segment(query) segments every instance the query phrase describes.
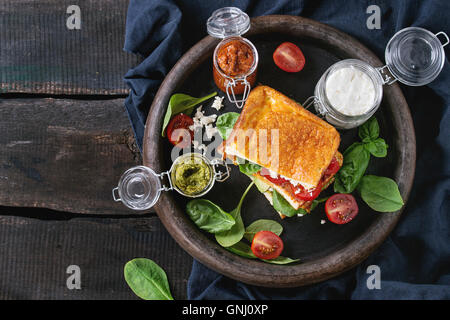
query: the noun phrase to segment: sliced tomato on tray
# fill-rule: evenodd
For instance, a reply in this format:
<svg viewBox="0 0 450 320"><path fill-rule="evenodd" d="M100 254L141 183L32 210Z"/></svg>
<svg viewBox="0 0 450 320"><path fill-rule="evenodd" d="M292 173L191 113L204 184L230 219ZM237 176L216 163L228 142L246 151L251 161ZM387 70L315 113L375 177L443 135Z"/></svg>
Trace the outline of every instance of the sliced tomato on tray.
<svg viewBox="0 0 450 320"><path fill-rule="evenodd" d="M359 209L355 199L351 194L334 194L326 201L325 206L325 211L327 216L330 221L336 224L344 224L350 222L358 213Z"/></svg>
<svg viewBox="0 0 450 320"><path fill-rule="evenodd" d="M255 256L261 259L275 259L280 255L283 250L284 246L283 242L279 236L274 233L270 231L258 231L255 235L252 241L251 249Z"/></svg>
<svg viewBox="0 0 450 320"><path fill-rule="evenodd" d="M287 72L298 72L302 70L305 64L305 58L302 52L299 47L294 44L290 42L285 42L280 45L276 49L273 54L273 59L276 65L281 69Z"/></svg>
<svg viewBox="0 0 450 320"><path fill-rule="evenodd" d="M188 128L193 125L193 119L187 115L183 114L184 113L179 113L172 118L167 127L167 136L170 142L175 146L181 148L189 147L194 137L194 131Z"/></svg>

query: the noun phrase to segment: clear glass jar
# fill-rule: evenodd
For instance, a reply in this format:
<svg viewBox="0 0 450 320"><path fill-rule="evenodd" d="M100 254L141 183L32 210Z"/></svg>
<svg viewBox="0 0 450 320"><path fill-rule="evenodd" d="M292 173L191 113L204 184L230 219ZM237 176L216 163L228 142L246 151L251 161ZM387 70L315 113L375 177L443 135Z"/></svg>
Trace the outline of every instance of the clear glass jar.
<svg viewBox="0 0 450 320"><path fill-rule="evenodd" d="M259 60L258 53L254 45L247 39L238 36L234 36L223 39L216 47L213 56L213 78L218 88L227 94L228 99L233 102L241 109L252 87L255 83L257 74L258 58ZM249 66L247 71L239 74L234 75L227 73L225 73L219 65L219 54L224 47L231 43L238 43L249 48L252 54L252 64ZM237 99L235 95L243 95L242 99Z"/></svg>
<svg viewBox="0 0 450 320"><path fill-rule="evenodd" d="M126 206L134 210L145 210L154 206L158 200L162 191L167 191L174 190L186 197L194 198L202 196L211 190L216 181L222 182L229 178L230 172L229 167L224 161L217 159L211 161L202 154L193 152L185 154L178 157L173 163L169 171L163 172L159 174L155 173L152 169L145 166L138 166L131 168L124 172L119 181L118 186L112 190L113 199L117 202L120 201ZM179 165L189 158L194 159L200 162L206 166L210 173L208 182L202 190L194 194L188 194L179 188L174 173ZM163 180L169 181L167 186L163 184ZM224 172L220 171L220 166L225 168Z"/></svg>
<svg viewBox="0 0 450 320"><path fill-rule="evenodd" d="M250 19L246 13L235 7L224 7L213 12L207 23L207 30L210 35L214 37L223 39L215 48L213 56L213 74L214 80L219 89L226 93L229 101L235 104L238 108L242 108L256 79L259 59L257 50L253 43L241 35L250 29ZM250 50L252 59L251 65L243 72L239 74L233 74L221 68L219 62L222 48L234 44L238 46L244 46ZM243 95L239 99L237 95Z"/></svg>
<svg viewBox="0 0 450 320"><path fill-rule="evenodd" d="M409 86L418 86L425 85L434 80L439 74L445 62L445 53L443 48L449 43L449 37L443 32L434 34L424 28L411 27L400 30L392 37L387 45L385 53L386 65L378 69L363 61L355 59L343 60L332 65L322 76L316 85L314 95L306 100L303 106L307 108L314 104L316 112L337 128L348 129L359 126L371 117L377 110L381 103L383 92L383 85L390 85L397 80ZM373 100L370 105L360 114L343 113L341 106L333 105L330 101L327 91L327 82L335 73L344 68L350 68L360 71L371 80L374 89ZM440 34L447 40L442 44L439 38ZM349 91L351 94L351 88L349 84Z"/></svg>

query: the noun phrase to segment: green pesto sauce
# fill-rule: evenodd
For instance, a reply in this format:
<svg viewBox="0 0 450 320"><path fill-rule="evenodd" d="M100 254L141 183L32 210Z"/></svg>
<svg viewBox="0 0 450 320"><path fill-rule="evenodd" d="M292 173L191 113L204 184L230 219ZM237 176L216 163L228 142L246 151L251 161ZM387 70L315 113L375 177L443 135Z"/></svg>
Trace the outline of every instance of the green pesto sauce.
<svg viewBox="0 0 450 320"><path fill-rule="evenodd" d="M172 179L177 187L186 194L191 195L197 194L206 189L210 182L211 178L211 172L209 166L203 161L199 161L198 159L190 158L186 158L179 164L176 167L172 173Z"/></svg>

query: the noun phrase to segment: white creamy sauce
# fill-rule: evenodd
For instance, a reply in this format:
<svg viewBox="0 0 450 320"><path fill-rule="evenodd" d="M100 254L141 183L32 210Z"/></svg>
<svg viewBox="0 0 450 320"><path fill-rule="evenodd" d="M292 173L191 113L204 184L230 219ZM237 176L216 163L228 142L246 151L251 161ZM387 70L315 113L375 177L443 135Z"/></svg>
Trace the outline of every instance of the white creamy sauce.
<svg viewBox="0 0 450 320"><path fill-rule="evenodd" d="M358 69L349 67L344 67L333 72L327 78L325 90L327 97L332 106L338 111L346 115L354 116L363 114L370 110L374 102L376 93L374 84L370 77L362 71Z"/></svg>

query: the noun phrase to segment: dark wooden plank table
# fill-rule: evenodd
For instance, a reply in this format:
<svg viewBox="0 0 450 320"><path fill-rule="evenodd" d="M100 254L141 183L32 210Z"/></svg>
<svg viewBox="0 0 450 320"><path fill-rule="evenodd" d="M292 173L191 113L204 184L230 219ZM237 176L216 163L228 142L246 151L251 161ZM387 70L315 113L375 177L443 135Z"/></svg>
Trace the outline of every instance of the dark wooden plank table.
<svg viewBox="0 0 450 320"><path fill-rule="evenodd" d="M67 8L74 3L70 1L50 1L5 0L0 3L0 299L132 299L136 298L123 280L123 264L135 257L146 257L154 260L166 270L174 297L180 299L186 298L186 285L193 259L170 237L153 211L137 213L112 200L111 192L123 171L142 162L123 104L128 91L123 81L124 74L139 62L140 58L123 51L127 0L77 1L81 11L81 30L70 30L66 28ZM81 273L81 289L67 289L68 265L79 265Z"/></svg>

